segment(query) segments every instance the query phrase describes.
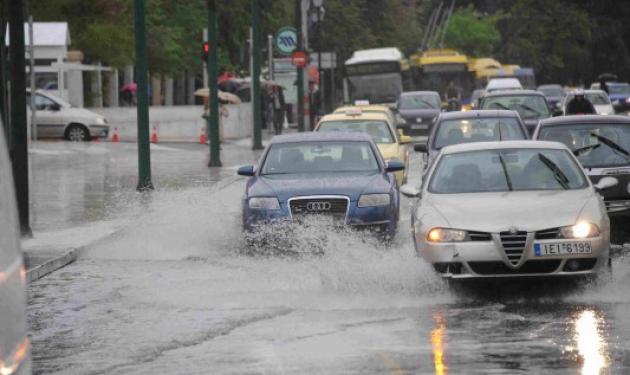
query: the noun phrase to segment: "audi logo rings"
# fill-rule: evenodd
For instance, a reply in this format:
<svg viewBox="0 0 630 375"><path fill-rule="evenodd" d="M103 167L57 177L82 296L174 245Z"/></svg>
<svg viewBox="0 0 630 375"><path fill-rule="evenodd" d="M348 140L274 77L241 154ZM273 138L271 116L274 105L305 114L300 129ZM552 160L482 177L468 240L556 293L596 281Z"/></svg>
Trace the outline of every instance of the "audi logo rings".
<svg viewBox="0 0 630 375"><path fill-rule="evenodd" d="M309 211L319 212L332 210L331 209L333 205L329 202L308 202L306 205L306 209Z"/></svg>

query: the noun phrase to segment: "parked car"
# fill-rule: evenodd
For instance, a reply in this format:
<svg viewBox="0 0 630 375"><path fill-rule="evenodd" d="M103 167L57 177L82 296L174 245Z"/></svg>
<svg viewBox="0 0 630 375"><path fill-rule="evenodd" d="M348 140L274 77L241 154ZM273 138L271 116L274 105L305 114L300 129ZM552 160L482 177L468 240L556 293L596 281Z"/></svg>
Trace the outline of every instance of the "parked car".
<svg viewBox="0 0 630 375"><path fill-rule="evenodd" d="M609 96L612 103L617 113L626 113L630 112L630 83L611 82L607 82L609 92Z"/></svg>
<svg viewBox="0 0 630 375"><path fill-rule="evenodd" d="M398 160L385 161L369 135L362 133L334 132L311 132L306 133L275 136L264 151L258 167L246 166L238 170L238 175L249 176L242 202L243 229L249 233L273 224L289 224L316 215L333 220L334 224L370 229L389 238L395 234L399 217L399 190L393 173L404 169L404 165Z"/></svg>
<svg viewBox="0 0 630 375"><path fill-rule="evenodd" d="M401 161L407 168L409 160L409 151L407 146L411 141L410 137L402 134L402 130L397 130L395 124L391 123L391 118L383 113L374 110L370 112L364 112L362 107L348 107L344 113L338 112L324 116L316 126L314 132L359 132L368 134L376 144L383 158L387 161L394 159ZM407 169L396 172L397 181L399 185L406 183L407 177Z"/></svg>
<svg viewBox="0 0 630 375"><path fill-rule="evenodd" d="M548 103L551 108L559 108L561 105L563 100L566 95L566 93L562 86L558 84L547 84L538 86L537 91L541 92L545 97Z"/></svg>
<svg viewBox="0 0 630 375"><path fill-rule="evenodd" d="M590 90L584 90L584 96L594 107L597 114L602 115L611 115L615 113L615 111L611 102L608 95L602 90L596 89L592 89ZM562 112L566 115L568 103L575 97L575 92L571 92L567 94L562 102L561 107Z"/></svg>
<svg viewBox="0 0 630 375"><path fill-rule="evenodd" d="M474 110L474 111L442 113L436 121L426 144L421 143L414 145L414 151L428 154L424 170L425 174L441 149L447 146L463 143L483 142L507 140L524 140L529 138L527 129L516 111L496 110Z"/></svg>
<svg viewBox="0 0 630 375"><path fill-rule="evenodd" d="M0 243L0 374L14 375L31 374L30 353L30 344L27 334L26 311L26 274L23 264L18 227L18 217L15 203L14 186L11 167L4 137L4 132L0 130L0 206L2 210L0 217L0 235L2 239ZM3 129L2 123L0 119L0 129Z"/></svg>
<svg viewBox="0 0 630 375"><path fill-rule="evenodd" d="M503 91L497 91L486 94L481 100L480 109L491 109L512 110L517 111L528 129L530 136L538 124L539 120L550 117L554 114L561 114L560 111L553 113L546 100L544 95L538 91L528 90L507 90Z"/></svg>
<svg viewBox="0 0 630 375"><path fill-rule="evenodd" d="M426 136L430 134L431 126L441 111L441 99L439 93L432 91L416 91L412 92L403 92L396 103L396 110L405 121L404 134L411 136Z"/></svg>
<svg viewBox="0 0 630 375"><path fill-rule="evenodd" d="M534 139L561 142L571 149L575 154L593 183L597 183L605 178L612 178L616 181L616 185L600 192L603 198L611 220L611 235L613 242L621 243L630 238L630 117L617 115L613 116L583 115L579 116L565 116L541 121L534 135Z"/></svg>
<svg viewBox="0 0 630 375"><path fill-rule="evenodd" d="M486 93L489 93L494 91L509 90L519 90L523 89L521 82L516 78L494 78L490 79L485 89Z"/></svg>
<svg viewBox="0 0 630 375"><path fill-rule="evenodd" d="M609 247L609 221L606 210L595 189L603 190L611 185L610 179L603 179L594 187L585 175L577 160L565 146L555 142L508 141L471 143L450 146L443 149L428 174L426 183L419 189L406 185L401 188L403 195L423 198L412 207L412 233L417 253L434 267L437 273L448 279L539 277L557 276L566 277L584 276L608 271L610 266Z"/></svg>
<svg viewBox="0 0 630 375"><path fill-rule="evenodd" d="M73 107L70 103L59 97L41 90L37 90L35 94L36 120L38 138L62 138L71 141L88 141L94 138L107 138L109 133L109 126L104 116L97 114L86 109ZM30 89L27 93L27 103L30 103Z"/></svg>

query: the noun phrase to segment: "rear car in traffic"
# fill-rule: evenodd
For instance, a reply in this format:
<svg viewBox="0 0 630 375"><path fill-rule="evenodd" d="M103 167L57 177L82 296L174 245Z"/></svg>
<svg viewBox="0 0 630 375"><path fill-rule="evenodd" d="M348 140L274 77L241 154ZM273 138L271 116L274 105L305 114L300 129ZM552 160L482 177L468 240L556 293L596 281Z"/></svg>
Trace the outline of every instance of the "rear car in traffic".
<svg viewBox="0 0 630 375"><path fill-rule="evenodd" d="M407 145L411 142L411 138L403 134L401 130L397 130L396 126L386 114L378 112L364 112L361 107L349 107L343 112L338 112L324 116L316 126L314 132L356 132L368 134L377 146L383 158L387 161L396 159L402 162L407 167L409 158L409 153ZM396 178L399 186L405 183L407 178L407 169L396 172Z"/></svg>
<svg viewBox="0 0 630 375"><path fill-rule="evenodd" d="M510 110L517 111L525 124L530 135L533 133L538 123L541 119L547 118L552 116L552 110L549 106L543 94L537 91L529 90L507 90L488 93L481 99L480 109L489 109Z"/></svg>
<svg viewBox="0 0 630 375"><path fill-rule="evenodd" d="M437 118L441 111L441 99L439 94L434 91L414 91L412 92L403 92L398 100L396 104L396 110L405 121L404 134L410 136L429 136L432 124Z"/></svg>
<svg viewBox="0 0 630 375"><path fill-rule="evenodd" d="M258 167L248 166L239 169L238 175L249 176L242 202L242 213L243 227L246 232L254 232L272 225L286 225L314 218L329 220L331 226L347 226L374 231L390 239L396 232L399 215L399 190L393 173L404 169L404 165L398 160L384 161L370 136L362 133L332 132L321 132L278 136L274 137L263 153Z"/></svg>
<svg viewBox="0 0 630 375"><path fill-rule="evenodd" d="M442 150L420 190L406 185L400 191L409 197L421 197L412 210L412 231L416 251L444 278L461 279L515 277L580 276L589 275L609 268L609 220L604 206L594 188L605 189L611 181L602 180L595 188L584 174L577 160L565 146L554 142L508 141L464 144L447 147Z"/></svg>
<svg viewBox="0 0 630 375"><path fill-rule="evenodd" d="M584 94L584 98L590 102L593 106L597 115L610 115L615 114L615 110L607 94L603 90L595 89L589 90L582 90ZM568 104L575 96L575 92L569 92L564 99L561 104L561 109L563 114L567 115L567 108Z"/></svg>
<svg viewBox="0 0 630 375"><path fill-rule="evenodd" d="M562 86L558 84L547 84L538 86L537 91L541 92L545 97L549 105L553 110L560 107L563 100L566 95L566 93Z"/></svg>
<svg viewBox="0 0 630 375"><path fill-rule="evenodd" d="M621 243L630 238L630 118L626 116L603 116L590 115L586 116L569 116L559 117L542 121L534 134L534 139L560 142L566 145L577 157L588 177L595 184L606 178L616 181L615 185L599 192L603 197L611 222L611 235L613 242Z"/></svg>

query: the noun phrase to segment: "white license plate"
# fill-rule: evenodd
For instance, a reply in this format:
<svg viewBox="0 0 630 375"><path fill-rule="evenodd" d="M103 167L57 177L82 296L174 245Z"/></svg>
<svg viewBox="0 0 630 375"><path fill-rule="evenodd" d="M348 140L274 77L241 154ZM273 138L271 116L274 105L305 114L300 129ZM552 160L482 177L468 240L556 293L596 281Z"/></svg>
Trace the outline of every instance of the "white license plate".
<svg viewBox="0 0 630 375"><path fill-rule="evenodd" d="M565 243L534 243L534 251L536 256L551 256L560 255L583 254L592 254L592 248L590 242L569 242Z"/></svg>
<svg viewBox="0 0 630 375"><path fill-rule="evenodd" d="M411 129L418 130L424 130L428 129L428 124L413 124L412 126L411 124Z"/></svg>

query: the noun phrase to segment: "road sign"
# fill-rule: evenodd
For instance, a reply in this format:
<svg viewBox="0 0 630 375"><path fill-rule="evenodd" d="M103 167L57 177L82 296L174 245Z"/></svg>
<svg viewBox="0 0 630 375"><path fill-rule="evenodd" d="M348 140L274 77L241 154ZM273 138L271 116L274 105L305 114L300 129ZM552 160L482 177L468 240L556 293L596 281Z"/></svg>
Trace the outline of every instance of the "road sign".
<svg viewBox="0 0 630 375"><path fill-rule="evenodd" d="M274 43L277 50L280 54L289 55L297 48L298 42L297 32L295 28L291 27L284 27L279 29L275 37Z"/></svg>
<svg viewBox="0 0 630 375"><path fill-rule="evenodd" d="M301 50L297 50L292 53L292 64L298 68L303 68L307 65L308 61L306 52Z"/></svg>

